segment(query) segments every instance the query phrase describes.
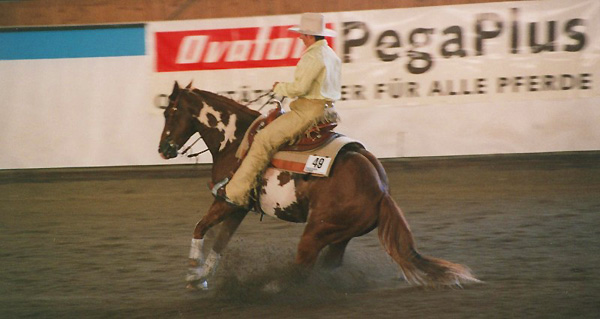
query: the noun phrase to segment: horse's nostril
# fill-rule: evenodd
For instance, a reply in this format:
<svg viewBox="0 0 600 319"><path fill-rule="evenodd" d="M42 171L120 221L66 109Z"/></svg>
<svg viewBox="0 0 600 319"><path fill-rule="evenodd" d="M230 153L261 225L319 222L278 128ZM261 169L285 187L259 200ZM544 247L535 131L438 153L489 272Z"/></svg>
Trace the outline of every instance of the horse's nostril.
<svg viewBox="0 0 600 319"><path fill-rule="evenodd" d="M165 158L172 158L177 157L178 153L179 146L170 139L165 139L160 142L158 150L161 155Z"/></svg>

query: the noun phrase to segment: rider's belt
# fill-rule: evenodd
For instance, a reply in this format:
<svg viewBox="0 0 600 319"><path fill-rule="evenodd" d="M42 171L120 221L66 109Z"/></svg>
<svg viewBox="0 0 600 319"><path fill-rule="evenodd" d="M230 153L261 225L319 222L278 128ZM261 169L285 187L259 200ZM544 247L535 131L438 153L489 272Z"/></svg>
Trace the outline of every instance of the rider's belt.
<svg viewBox="0 0 600 319"><path fill-rule="evenodd" d="M301 97L302 98L298 98L298 100L302 99L315 102L318 103L323 103L325 109L334 107L334 102L333 100L319 99L308 99Z"/></svg>

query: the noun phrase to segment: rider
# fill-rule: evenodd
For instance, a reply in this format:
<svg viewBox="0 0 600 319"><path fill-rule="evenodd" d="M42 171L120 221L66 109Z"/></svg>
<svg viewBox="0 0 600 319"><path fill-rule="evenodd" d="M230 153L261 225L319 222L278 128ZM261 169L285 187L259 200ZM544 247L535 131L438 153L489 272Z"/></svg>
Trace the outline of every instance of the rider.
<svg viewBox="0 0 600 319"><path fill-rule="evenodd" d="M301 17L299 26L288 29L298 33L306 48L295 69L294 81L289 83L277 82L273 83L273 90L276 94L298 99L289 104L291 111L285 113L258 132L246 156L228 184L217 191L217 195L235 206L248 207L250 190L255 187L258 175L266 168L272 156L280 146L300 136L308 129L318 123L336 121L338 117L336 112L333 108L333 101L341 98L341 61L334 51L327 44L325 37L334 37L336 32L325 27L324 15L316 13L303 13Z"/></svg>

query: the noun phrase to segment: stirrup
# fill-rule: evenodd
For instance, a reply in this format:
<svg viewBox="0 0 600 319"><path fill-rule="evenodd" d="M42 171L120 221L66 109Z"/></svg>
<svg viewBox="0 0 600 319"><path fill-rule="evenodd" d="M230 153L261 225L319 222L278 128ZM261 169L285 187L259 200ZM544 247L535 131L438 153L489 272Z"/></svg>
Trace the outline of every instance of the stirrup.
<svg viewBox="0 0 600 319"><path fill-rule="evenodd" d="M228 204L236 208L244 209L248 209L248 207L242 206L238 204L233 202L232 200L227 197L224 186L227 185L230 180L228 176L221 181L217 183L212 187L211 192L216 198L219 198L223 200Z"/></svg>
<svg viewBox="0 0 600 319"><path fill-rule="evenodd" d="M211 192L214 195L212 196L219 197L223 195L218 194L219 189L225 186L229 181L229 177L227 177L222 180L223 181L218 182L212 187Z"/></svg>

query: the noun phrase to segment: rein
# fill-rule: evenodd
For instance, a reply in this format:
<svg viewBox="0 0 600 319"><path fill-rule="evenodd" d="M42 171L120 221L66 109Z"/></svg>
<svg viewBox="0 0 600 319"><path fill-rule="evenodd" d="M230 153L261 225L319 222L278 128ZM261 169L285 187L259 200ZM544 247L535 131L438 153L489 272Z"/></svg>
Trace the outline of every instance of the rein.
<svg viewBox="0 0 600 319"><path fill-rule="evenodd" d="M250 101L246 104L244 105L247 107L253 103L257 102L257 101L266 96L269 96L269 98L258 110L259 112L268 104L273 100L274 100L275 92L274 94L273 90L269 90L269 91L259 96L253 100Z"/></svg>
<svg viewBox="0 0 600 319"><path fill-rule="evenodd" d="M200 137L195 140L197 141L195 141L179 154L184 155L202 138L200 135ZM207 147L205 150L187 155L188 158L195 157L196 157L210 150Z"/></svg>

